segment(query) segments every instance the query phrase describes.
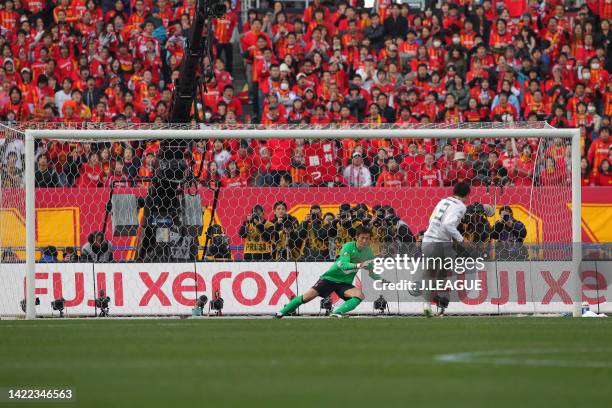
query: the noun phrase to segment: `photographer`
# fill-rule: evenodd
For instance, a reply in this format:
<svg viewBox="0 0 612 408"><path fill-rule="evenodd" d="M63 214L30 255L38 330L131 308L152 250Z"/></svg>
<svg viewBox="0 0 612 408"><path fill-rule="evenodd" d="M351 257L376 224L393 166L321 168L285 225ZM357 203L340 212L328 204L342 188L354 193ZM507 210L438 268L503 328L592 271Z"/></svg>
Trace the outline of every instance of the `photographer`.
<svg viewBox="0 0 612 408"><path fill-rule="evenodd" d="M223 261L232 261L232 256L230 246L230 240L223 230L220 224L213 224L208 229L207 234L207 238L209 242L206 252L205 258L208 260Z"/></svg>
<svg viewBox="0 0 612 408"><path fill-rule="evenodd" d="M367 205L363 203L360 203L355 205L351 211L353 215L353 220L358 222L362 225L366 226L370 224L373 218L370 215Z"/></svg>
<svg viewBox="0 0 612 408"><path fill-rule="evenodd" d="M372 237L370 245L375 256L380 256L383 242L388 242L392 237L387 236L390 232L385 219L386 215L385 210L382 205L374 205L373 210L374 215L373 217L368 225L372 232Z"/></svg>
<svg viewBox="0 0 612 408"><path fill-rule="evenodd" d="M271 239L273 228L272 222L266 220L264 216L264 210L262 206L258 204L253 207L252 211L243 222L239 230L240 237L244 239L244 261L253 261L268 260L272 259L272 244Z"/></svg>
<svg viewBox="0 0 612 408"><path fill-rule="evenodd" d="M284 201L279 201L274 204L274 217L272 221L273 226L272 239L272 258L275 260L297 260L300 256L301 242L297 232L299 224L296 218L287 213L287 205Z"/></svg>
<svg viewBox="0 0 612 408"><path fill-rule="evenodd" d="M492 229L487 217L494 215L494 207L476 202L466 206L466 212L457 229L461 233L465 240L475 244L469 247L478 252L477 254L463 254L466 255L482 255L487 253L490 240L491 240ZM460 246L459 248L464 248Z"/></svg>
<svg viewBox="0 0 612 408"><path fill-rule="evenodd" d="M81 260L88 262L109 262L113 261L112 246L110 242L104 239L104 234L100 231L98 231L93 233L89 234L87 243L81 248Z"/></svg>
<svg viewBox="0 0 612 408"><path fill-rule="evenodd" d="M373 244L377 242L380 246L379 251L374 254L387 256L401 253L409 253L408 245L415 242L414 236L408 225L397 215L393 207L386 205L384 206L375 207L375 214L371 226L373 233Z"/></svg>
<svg viewBox="0 0 612 408"><path fill-rule="evenodd" d="M331 237L331 247L330 252L333 252L334 257L339 256L340 250L344 244L351 241L358 226L362 223L353 219L353 215L351 213L351 208L349 204L344 203L340 205L339 213L328 226L327 230L329 239Z"/></svg>
<svg viewBox="0 0 612 408"><path fill-rule="evenodd" d="M43 248L42 252L41 257L38 262L45 263L52 263L57 262L58 251L57 250L55 246L49 246L44 248Z"/></svg>
<svg viewBox="0 0 612 408"><path fill-rule="evenodd" d="M73 262L71 263L78 262L79 262L79 256L77 252L77 248L73 247L67 247L64 249L63 256L63 262L68 262L66 263Z"/></svg>
<svg viewBox="0 0 612 408"><path fill-rule="evenodd" d="M527 233L525 225L514 218L512 209L508 206L502 206L499 212L501 219L495 223L491 235L491 239L497 240L496 251L496 256L497 260L527 260L529 257L528 252L523 243Z"/></svg>
<svg viewBox="0 0 612 408"><path fill-rule="evenodd" d="M328 231L322 217L322 211L320 206L316 204L311 206L309 214L307 214L304 220L300 225L298 232L299 239L304 243L302 251L302 261L322 261L329 260L329 252Z"/></svg>
<svg viewBox="0 0 612 408"><path fill-rule="evenodd" d="M414 235L410 229L407 223L402 220L396 213L394 208L389 205L384 205L385 213L385 219L388 225L392 226L394 233L394 237L397 242L404 243L413 243L416 241Z"/></svg>

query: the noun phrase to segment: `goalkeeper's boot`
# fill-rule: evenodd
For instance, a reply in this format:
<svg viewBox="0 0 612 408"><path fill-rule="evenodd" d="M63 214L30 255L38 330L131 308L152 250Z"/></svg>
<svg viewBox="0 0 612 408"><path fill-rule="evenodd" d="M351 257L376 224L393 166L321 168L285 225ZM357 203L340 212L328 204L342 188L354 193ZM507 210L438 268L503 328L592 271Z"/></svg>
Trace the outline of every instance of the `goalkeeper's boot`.
<svg viewBox="0 0 612 408"><path fill-rule="evenodd" d="M449 299L447 296L443 295L436 294L433 299L438 309L438 316L442 317L443 316L444 316L445 311L449 304Z"/></svg>
<svg viewBox="0 0 612 408"><path fill-rule="evenodd" d="M433 317L433 314L431 309L431 305L428 301L426 304L425 302L423 309L423 313L424 317L429 318Z"/></svg>
<svg viewBox="0 0 612 408"><path fill-rule="evenodd" d="M348 318L349 316L350 315L339 313L333 313L329 314L329 317L336 318Z"/></svg>
<svg viewBox="0 0 612 408"><path fill-rule="evenodd" d="M282 313L278 312L273 316L273 319L280 319L284 317L284 315Z"/></svg>

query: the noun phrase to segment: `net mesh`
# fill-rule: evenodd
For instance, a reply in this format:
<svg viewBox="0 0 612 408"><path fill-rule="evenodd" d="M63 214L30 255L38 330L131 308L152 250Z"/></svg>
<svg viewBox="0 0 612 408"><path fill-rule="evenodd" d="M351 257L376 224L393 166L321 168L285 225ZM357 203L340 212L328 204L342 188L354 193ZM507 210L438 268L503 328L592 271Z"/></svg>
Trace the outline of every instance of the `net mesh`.
<svg viewBox="0 0 612 408"><path fill-rule="evenodd" d="M10 127L0 124L0 273L0 285L4 288L0 297L0 315L15 315L23 313L22 308L25 308L23 280L25 276L23 265L25 257L25 204L24 181L24 144L23 133Z"/></svg>
<svg viewBox="0 0 612 408"><path fill-rule="evenodd" d="M187 133L180 151L161 140L130 138L131 129L201 129L199 125L87 124L20 124L2 128L2 245L3 293L0 315L19 314L19 303L23 296L23 269L16 269L9 263L24 260L23 132L27 129L75 129L70 140L49 138L36 141L37 292L44 300L39 313L53 313L47 301L66 297L66 308L80 314L98 313L100 291L113 293L116 314L154 314L187 313L202 292L214 297L215 290L234 295L235 313L270 312L290 294L261 294L261 288L292 281L291 274L304 268L318 277L339 254L343 244L352 240L359 225L372 228L375 255L417 254L433 208L459 181L471 184L472 192L460 231L494 262L564 261L571 260L571 181L570 138L539 138L536 130L550 128L545 122L439 125L377 125L381 132L391 129L526 129L534 130L532 138L426 138L228 139L196 138ZM125 129L124 140L106 139L75 131L94 129ZM209 129L310 129L314 127L241 125ZM368 125L328 126L323 129L366 129ZM242 267L237 261L257 262L262 266ZM203 261L215 261L212 274Z"/></svg>

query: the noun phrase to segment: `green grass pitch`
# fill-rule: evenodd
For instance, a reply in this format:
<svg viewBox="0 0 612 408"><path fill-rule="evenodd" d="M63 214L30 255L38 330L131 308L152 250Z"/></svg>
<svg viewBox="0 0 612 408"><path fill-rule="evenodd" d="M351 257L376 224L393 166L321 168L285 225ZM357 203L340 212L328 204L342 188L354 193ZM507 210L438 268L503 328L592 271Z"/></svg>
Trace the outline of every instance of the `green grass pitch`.
<svg viewBox="0 0 612 408"><path fill-rule="evenodd" d="M212 407L221 406L254 407L376 406L383 407L548 407L602 407L612 405L612 319L514 318L434 318L284 319L279 321L250 319L148 320L128 320L0 321L0 387L39 388L67 386L75 389L77 402L37 404L31 406L100 407ZM0 402L0 408L12 405Z"/></svg>

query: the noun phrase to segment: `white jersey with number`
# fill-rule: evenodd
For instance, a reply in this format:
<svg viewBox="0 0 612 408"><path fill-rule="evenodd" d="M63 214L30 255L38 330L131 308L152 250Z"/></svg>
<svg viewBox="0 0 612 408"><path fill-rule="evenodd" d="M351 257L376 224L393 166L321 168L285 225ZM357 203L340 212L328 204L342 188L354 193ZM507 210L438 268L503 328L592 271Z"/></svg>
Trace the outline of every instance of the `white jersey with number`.
<svg viewBox="0 0 612 408"><path fill-rule="evenodd" d="M466 207L464 203L455 197L449 197L441 200L436 206L431 214L428 228L423 237L423 242L451 242L453 239L459 242L463 242L463 238L457 229L466 211Z"/></svg>

